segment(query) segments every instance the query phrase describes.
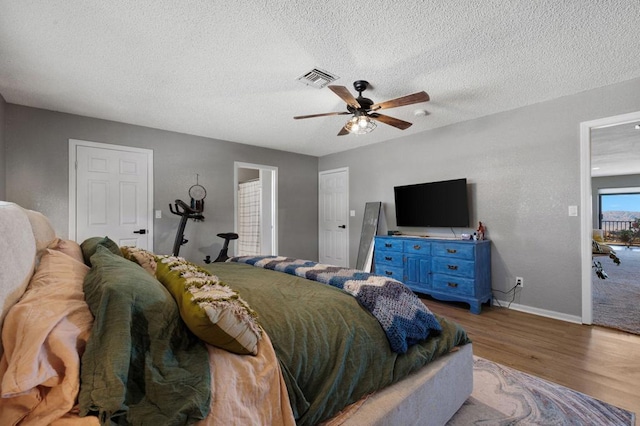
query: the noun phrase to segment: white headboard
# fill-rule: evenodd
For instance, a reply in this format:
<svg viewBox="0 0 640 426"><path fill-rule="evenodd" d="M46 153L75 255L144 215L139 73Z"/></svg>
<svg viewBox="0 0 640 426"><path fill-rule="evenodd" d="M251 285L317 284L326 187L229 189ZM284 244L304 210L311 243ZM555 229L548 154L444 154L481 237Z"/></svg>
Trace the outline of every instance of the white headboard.
<svg viewBox="0 0 640 426"><path fill-rule="evenodd" d="M25 209L13 203L0 201L0 326L11 306L17 302L24 292L33 273L36 264L37 254L46 248L55 238L55 233L48 219L40 213ZM0 340L0 355L3 351Z"/></svg>

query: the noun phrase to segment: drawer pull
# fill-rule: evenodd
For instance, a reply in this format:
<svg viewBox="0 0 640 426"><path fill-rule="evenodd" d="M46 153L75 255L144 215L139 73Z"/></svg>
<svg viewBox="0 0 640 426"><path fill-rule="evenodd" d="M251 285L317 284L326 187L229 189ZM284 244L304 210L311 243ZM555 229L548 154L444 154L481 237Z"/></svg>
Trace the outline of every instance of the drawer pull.
<svg viewBox="0 0 640 426"><path fill-rule="evenodd" d="M390 261L393 259L393 258L389 256L385 256L385 260Z"/></svg>
<svg viewBox="0 0 640 426"><path fill-rule="evenodd" d="M447 249L447 253L453 254L457 253L457 250L455 249Z"/></svg>
<svg viewBox="0 0 640 426"><path fill-rule="evenodd" d="M421 246L417 244L413 246L413 249L416 250L420 250L421 248Z"/></svg>
<svg viewBox="0 0 640 426"><path fill-rule="evenodd" d="M457 270L458 268L458 266L456 265L447 265L448 269L451 270Z"/></svg>
<svg viewBox="0 0 640 426"><path fill-rule="evenodd" d="M385 247L387 248L391 248L393 245L390 243L385 243Z"/></svg>
<svg viewBox="0 0 640 426"><path fill-rule="evenodd" d="M389 271L385 271L385 274L388 276L392 276L393 274L393 272Z"/></svg>
<svg viewBox="0 0 640 426"><path fill-rule="evenodd" d="M449 282L447 283L448 287L455 288L458 286L458 283L453 282Z"/></svg>

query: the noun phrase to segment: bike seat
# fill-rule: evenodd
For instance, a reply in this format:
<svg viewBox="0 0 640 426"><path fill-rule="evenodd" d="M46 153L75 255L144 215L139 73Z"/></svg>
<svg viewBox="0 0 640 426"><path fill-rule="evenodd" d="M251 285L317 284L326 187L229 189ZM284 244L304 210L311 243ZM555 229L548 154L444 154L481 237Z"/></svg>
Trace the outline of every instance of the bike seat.
<svg viewBox="0 0 640 426"><path fill-rule="evenodd" d="M236 233L218 233L217 236L226 240L233 240L238 239L238 234Z"/></svg>

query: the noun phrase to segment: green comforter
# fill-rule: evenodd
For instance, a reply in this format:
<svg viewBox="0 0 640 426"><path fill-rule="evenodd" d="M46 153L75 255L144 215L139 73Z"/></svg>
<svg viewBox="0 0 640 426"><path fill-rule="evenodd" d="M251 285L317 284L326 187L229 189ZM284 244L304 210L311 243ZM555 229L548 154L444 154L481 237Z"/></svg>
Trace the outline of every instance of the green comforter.
<svg viewBox="0 0 640 426"><path fill-rule="evenodd" d="M401 355L391 351L386 335L377 320L350 295L337 288L283 273L235 263L215 263L206 267L240 294L259 315L259 321L272 341L281 366L296 420L299 425L313 425L332 416L349 404L374 391L395 383L439 356L448 353L452 348L470 342L460 325L438 316L443 332L411 347L407 353Z"/></svg>
<svg viewBox="0 0 640 426"><path fill-rule="evenodd" d="M82 358L79 400L81 415L98 414L102 424L123 424L160 426L191 424L207 416L210 398L210 375L207 350L203 343L191 334L181 320L175 301L165 288L140 267L101 246L91 258L92 267L84 282L85 298L95 318L91 334Z"/></svg>

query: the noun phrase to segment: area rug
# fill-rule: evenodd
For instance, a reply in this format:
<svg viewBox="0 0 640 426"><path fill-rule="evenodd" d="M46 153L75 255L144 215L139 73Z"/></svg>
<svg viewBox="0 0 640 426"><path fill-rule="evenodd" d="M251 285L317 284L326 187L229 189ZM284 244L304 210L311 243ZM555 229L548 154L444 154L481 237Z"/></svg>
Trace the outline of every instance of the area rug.
<svg viewBox="0 0 640 426"><path fill-rule="evenodd" d="M635 414L567 388L493 362L474 356L474 388L471 396L447 424L451 426L486 425L609 425L635 425Z"/></svg>
<svg viewBox="0 0 640 426"><path fill-rule="evenodd" d="M617 266L607 258L600 259L608 278L604 279L597 278L594 273L592 277L593 324L617 329L636 334L640 334L640 249L615 246L616 253L621 261Z"/></svg>

